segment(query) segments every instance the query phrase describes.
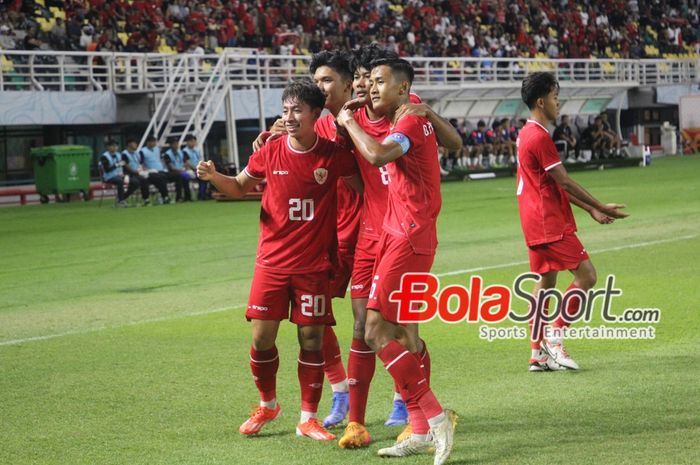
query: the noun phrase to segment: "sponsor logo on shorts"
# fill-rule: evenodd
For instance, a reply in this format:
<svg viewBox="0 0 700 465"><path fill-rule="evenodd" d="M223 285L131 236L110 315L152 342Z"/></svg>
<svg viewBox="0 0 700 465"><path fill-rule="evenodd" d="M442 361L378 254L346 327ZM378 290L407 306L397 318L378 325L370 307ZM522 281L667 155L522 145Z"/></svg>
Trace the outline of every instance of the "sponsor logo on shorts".
<svg viewBox="0 0 700 465"><path fill-rule="evenodd" d="M249 308L256 311L269 311L269 307L256 305L252 304L254 305L249 305Z"/></svg>
<svg viewBox="0 0 700 465"><path fill-rule="evenodd" d="M351 286L352 291L353 290L360 290L364 289L365 286L362 284L355 284Z"/></svg>
<svg viewBox="0 0 700 465"><path fill-rule="evenodd" d="M323 386L322 385L321 383L312 383L308 385L308 386L314 389L319 389Z"/></svg>

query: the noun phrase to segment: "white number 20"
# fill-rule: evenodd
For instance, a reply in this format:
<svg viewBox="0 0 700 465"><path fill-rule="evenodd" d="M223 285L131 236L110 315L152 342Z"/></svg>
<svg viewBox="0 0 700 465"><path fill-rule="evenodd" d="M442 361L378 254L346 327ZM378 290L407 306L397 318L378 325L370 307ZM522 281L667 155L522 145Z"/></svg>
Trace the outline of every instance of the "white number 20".
<svg viewBox="0 0 700 465"><path fill-rule="evenodd" d="M292 221L311 221L314 217L314 203L313 199L305 199L291 198L289 201L289 219Z"/></svg>
<svg viewBox="0 0 700 465"><path fill-rule="evenodd" d="M302 315L309 317L321 317L325 315L325 295L301 295L301 311Z"/></svg>

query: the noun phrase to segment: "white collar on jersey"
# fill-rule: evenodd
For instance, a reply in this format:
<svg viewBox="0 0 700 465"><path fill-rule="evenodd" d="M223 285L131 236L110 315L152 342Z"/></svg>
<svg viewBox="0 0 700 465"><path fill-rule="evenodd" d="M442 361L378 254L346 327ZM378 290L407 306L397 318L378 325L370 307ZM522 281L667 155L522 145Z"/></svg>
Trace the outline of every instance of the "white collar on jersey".
<svg viewBox="0 0 700 465"><path fill-rule="evenodd" d="M288 135L287 138L287 145L290 150L295 153L300 154L305 154L310 152L314 150L316 147L318 143L320 138L316 134L316 139L312 147L304 151L301 151L293 148L290 142L290 139Z"/></svg>
<svg viewBox="0 0 700 465"><path fill-rule="evenodd" d="M549 130L544 126L535 120L533 119L527 119L527 122L530 122L535 124L539 126L549 134Z"/></svg>

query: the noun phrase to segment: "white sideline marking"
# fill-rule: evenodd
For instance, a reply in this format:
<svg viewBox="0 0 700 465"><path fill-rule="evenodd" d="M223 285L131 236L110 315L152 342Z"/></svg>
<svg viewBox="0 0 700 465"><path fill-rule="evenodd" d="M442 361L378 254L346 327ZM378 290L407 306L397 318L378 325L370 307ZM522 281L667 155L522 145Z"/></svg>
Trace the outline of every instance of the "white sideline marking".
<svg viewBox="0 0 700 465"><path fill-rule="evenodd" d="M135 321L112 326L103 326L99 327L40 336L0 341L0 346L8 346L31 342L47 340L67 336L85 334L110 329L115 329L126 327L158 322L168 321L195 316L206 315L228 311L245 307L245 305L237 305L237 306L198 311L181 314ZM601 249L590 253L595 254L649 246L686 240L697 238L699 234L692 234L673 238L649 241ZM435 274L439 277L452 276L467 273L490 270L522 265L529 263L527 260L459 270Z"/></svg>

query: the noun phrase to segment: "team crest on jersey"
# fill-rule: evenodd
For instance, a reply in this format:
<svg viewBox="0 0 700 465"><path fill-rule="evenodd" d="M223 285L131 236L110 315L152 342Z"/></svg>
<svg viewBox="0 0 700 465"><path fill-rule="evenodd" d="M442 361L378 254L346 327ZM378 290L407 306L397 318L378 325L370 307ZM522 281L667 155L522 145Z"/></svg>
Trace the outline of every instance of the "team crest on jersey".
<svg viewBox="0 0 700 465"><path fill-rule="evenodd" d="M314 177L317 183L320 184L324 184L326 181L328 177L328 173L327 169L323 168L318 168L314 170Z"/></svg>

